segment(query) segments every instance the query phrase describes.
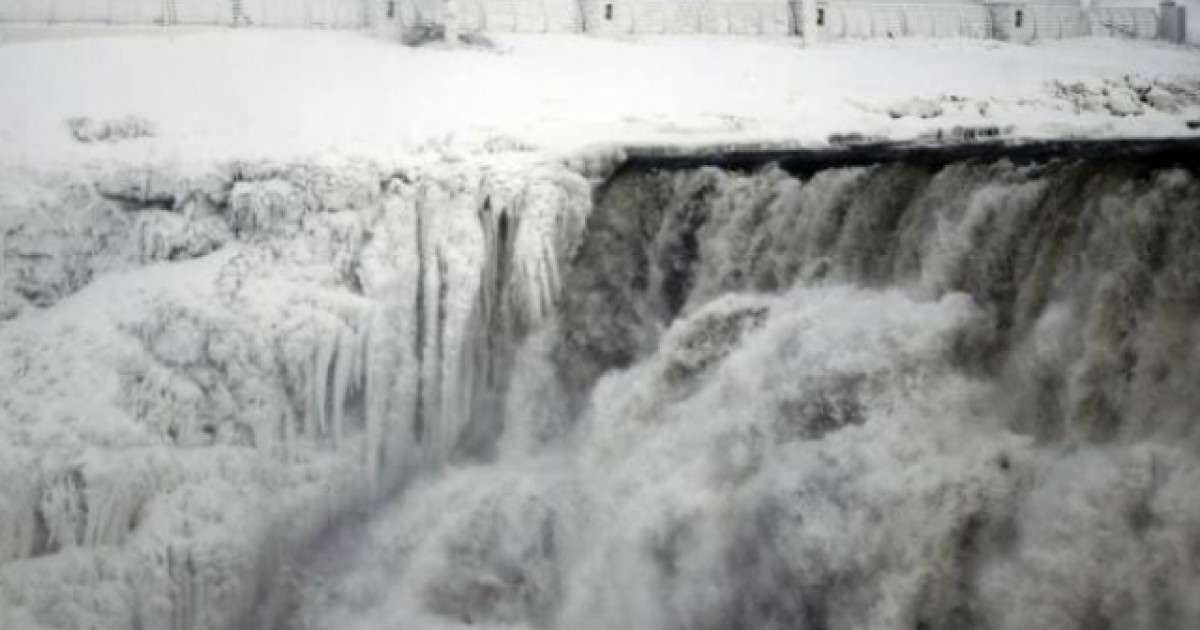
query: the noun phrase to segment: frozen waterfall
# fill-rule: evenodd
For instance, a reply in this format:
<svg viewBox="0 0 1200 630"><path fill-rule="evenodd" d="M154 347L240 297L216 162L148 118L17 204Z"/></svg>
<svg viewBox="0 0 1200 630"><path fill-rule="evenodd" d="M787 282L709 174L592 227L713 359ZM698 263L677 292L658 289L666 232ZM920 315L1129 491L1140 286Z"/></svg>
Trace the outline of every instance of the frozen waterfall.
<svg viewBox="0 0 1200 630"><path fill-rule="evenodd" d="M798 178L774 167L743 175L711 168L626 171L602 186L577 252L563 274L562 306L518 350L494 459L464 463L420 482L296 585L294 628L488 627L615 628L1188 628L1200 622L1200 501L1193 490L1200 477L1199 401L1190 384L1199 373L1200 181L1193 170L1100 160L1065 160L1028 164L970 161L939 167L904 164L828 169Z"/></svg>
<svg viewBox="0 0 1200 630"><path fill-rule="evenodd" d="M827 168L636 167L617 171L540 161L452 161L408 166L236 163L201 172L116 168L88 181L41 181L38 208L0 232L0 472L0 628L59 629L292 630L479 627L589 629L1185 629L1200 626L1200 394L1200 175L1193 164L1094 155L1082 158L916 160Z"/></svg>

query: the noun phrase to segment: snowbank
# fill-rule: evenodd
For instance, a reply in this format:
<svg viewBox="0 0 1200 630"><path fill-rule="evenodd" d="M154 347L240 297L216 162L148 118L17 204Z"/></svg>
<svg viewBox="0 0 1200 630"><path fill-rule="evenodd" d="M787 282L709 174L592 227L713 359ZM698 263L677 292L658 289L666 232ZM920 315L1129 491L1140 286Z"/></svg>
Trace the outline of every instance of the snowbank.
<svg viewBox="0 0 1200 630"><path fill-rule="evenodd" d="M964 40L861 41L803 50L793 39L687 36L616 40L571 35L501 36L501 51L411 49L356 33L244 29L28 42L0 46L0 82L7 87L0 101L0 163L34 165L111 160L140 163L173 160L203 164L217 160L260 156L281 159L322 154L373 156L384 161L438 145L471 152L500 144L562 152L597 143L825 142L830 133L850 131L893 138L911 138L939 127L1014 124L1017 136L1157 136L1189 133L1184 121L1200 118L1196 104L1173 113L1148 111L1144 115L1118 119L1105 112L1082 111L1056 97L1051 83L1122 81L1128 76L1166 80L1200 91L1200 52L1188 48L1105 38L1071 40L1027 46ZM115 146L82 146L72 139L65 121L82 115L99 121L139 116L156 124L158 136ZM935 120L891 119L887 107L916 97L961 99Z"/></svg>

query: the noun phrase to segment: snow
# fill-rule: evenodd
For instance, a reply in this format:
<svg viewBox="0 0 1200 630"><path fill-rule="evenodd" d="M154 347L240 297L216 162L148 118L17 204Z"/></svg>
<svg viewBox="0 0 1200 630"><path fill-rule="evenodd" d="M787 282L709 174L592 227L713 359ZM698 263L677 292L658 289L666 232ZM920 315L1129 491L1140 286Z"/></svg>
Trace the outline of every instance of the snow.
<svg viewBox="0 0 1200 630"><path fill-rule="evenodd" d="M99 160L208 162L230 158L352 155L391 159L431 148L456 147L467 152L494 145L568 152L596 144L757 142L761 141L823 144L831 133L849 131L900 139L955 125L1013 125L1016 136L1155 136L1188 134L1184 121L1200 117L1196 103L1176 114L1155 111L1119 120L1105 113L1081 112L1055 98L1048 82L1123 80L1127 76L1180 79L1194 91L1200 76L1200 50L1157 43L1091 37L1026 46L973 40L908 40L831 43L805 50L795 39L687 36L610 39L572 35L499 35L499 50L407 48L356 32L191 29L129 35L11 42L0 46L0 164L67 165ZM83 146L72 138L65 121L82 115L98 121L138 116L155 125L156 137ZM935 120L890 117L886 112L893 103L945 96L965 99Z"/></svg>

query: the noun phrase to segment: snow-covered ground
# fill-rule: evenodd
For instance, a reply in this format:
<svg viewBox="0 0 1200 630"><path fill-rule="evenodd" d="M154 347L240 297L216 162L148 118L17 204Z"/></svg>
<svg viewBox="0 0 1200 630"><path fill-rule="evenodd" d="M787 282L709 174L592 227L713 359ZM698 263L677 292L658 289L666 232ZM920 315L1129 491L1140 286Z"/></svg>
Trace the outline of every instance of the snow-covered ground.
<svg viewBox="0 0 1200 630"><path fill-rule="evenodd" d="M381 157L412 154L417 146L501 147L532 146L557 151L598 143L825 142L831 133L850 131L902 139L957 125L1014 126L1017 135L1038 137L1072 135L1129 136L1189 134L1186 121L1200 118L1200 50L1151 42L1093 38L1025 45L963 40L918 40L833 43L806 50L794 39L681 36L619 40L569 35L499 36L499 50L410 49L356 32L237 30L130 31L126 38L91 36L79 29L63 31L69 38L32 40L31 27L8 27L0 35L0 163L38 165L97 160L148 161L307 156L328 153ZM155 124L157 136L119 144L81 145L68 132L67 119L84 116L101 121L137 115ZM1163 92L1163 108L1140 104L1137 90L1150 87L1157 78L1184 91L1182 100ZM1084 82L1084 112L1052 84Z"/></svg>

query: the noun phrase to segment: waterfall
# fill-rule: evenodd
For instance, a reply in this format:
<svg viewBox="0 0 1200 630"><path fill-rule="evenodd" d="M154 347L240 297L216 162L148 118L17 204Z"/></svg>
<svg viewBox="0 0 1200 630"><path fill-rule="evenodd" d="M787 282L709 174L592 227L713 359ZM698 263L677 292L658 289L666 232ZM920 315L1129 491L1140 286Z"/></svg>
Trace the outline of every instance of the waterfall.
<svg viewBox="0 0 1200 630"><path fill-rule="evenodd" d="M509 258L530 217L493 198L481 205L488 246L470 341L473 370L459 392L487 390L490 369L509 373L503 406L475 393L500 415L471 414L503 429L475 432L469 458L419 482L378 514L349 550L303 585L294 627L734 628L1188 628L1200 621L1192 593L1200 586L1200 503L1191 489L1200 477L1200 401L1189 384L1200 371L1200 179L1194 169L1107 159L1060 159L1020 165L1003 160L833 168L798 176L773 167L746 174L711 168L626 170L604 183L571 256Z"/></svg>
<svg viewBox="0 0 1200 630"><path fill-rule="evenodd" d="M1200 395L1200 176L1193 165L1172 165L1179 148L1158 161L1091 154L1075 158L897 159L883 164L818 167L811 160L750 170L642 161L594 183L562 165L533 161L441 162L398 168L237 163L200 177L136 171L70 190L6 236L0 286L14 287L12 315L0 322L0 471L0 625L35 628L457 628L643 628L1184 629L1200 625L1200 499Z"/></svg>

